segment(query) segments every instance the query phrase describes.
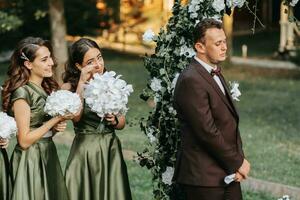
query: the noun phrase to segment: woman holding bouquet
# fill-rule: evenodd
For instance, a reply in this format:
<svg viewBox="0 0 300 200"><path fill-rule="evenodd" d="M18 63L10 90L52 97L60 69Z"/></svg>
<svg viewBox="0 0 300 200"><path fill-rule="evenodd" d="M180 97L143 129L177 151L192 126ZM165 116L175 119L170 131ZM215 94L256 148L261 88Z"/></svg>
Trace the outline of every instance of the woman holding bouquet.
<svg viewBox="0 0 300 200"><path fill-rule="evenodd" d="M68 195L57 153L56 148L52 140L52 129L59 131L63 131L66 125L63 121L68 117L56 117L50 118L44 111L45 100L50 93L58 88L58 84L52 78L53 73L52 70L55 64L52 58L52 49L49 42L40 38L28 37L19 42L12 56L7 79L3 86L2 96L3 102L2 106L4 111L9 113L15 117L18 129L17 138L18 142L14 150L11 161L13 181L12 196L11 200L68 200Z"/></svg>
<svg viewBox="0 0 300 200"><path fill-rule="evenodd" d="M9 140L0 138L0 147L1 151L0 156L0 199L7 200L9 200L10 195L11 183L11 179L9 171L9 162L7 153L5 149L7 148Z"/></svg>
<svg viewBox="0 0 300 200"><path fill-rule="evenodd" d="M126 165L123 158L120 141L115 133L115 129L123 129L125 125L125 117L122 115L107 115L102 119L85 104L79 114L73 118L75 132L76 134L68 159L66 169L66 182L70 199L75 200L131 200L131 193L128 178ZM78 93L84 103L83 92L84 85L96 72L101 74L105 71L104 64L100 49L96 42L86 38L82 38L74 43L71 47L69 59L66 67L66 71L63 78L65 83L62 88Z"/></svg>

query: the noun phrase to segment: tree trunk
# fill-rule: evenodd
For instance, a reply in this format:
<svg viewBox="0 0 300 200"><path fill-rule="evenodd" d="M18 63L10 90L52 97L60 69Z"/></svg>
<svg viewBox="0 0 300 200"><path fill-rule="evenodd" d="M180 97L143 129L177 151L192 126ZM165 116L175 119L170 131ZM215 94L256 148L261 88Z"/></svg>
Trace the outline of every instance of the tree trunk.
<svg viewBox="0 0 300 200"><path fill-rule="evenodd" d="M227 51L228 59L230 62L230 59L233 53L232 42L233 38L232 40L233 28L233 21L234 11L233 8L230 16L226 15L224 15L223 20L224 29L227 39Z"/></svg>
<svg viewBox="0 0 300 200"><path fill-rule="evenodd" d="M50 20L51 30L52 42L54 57L56 58L57 62L57 67L55 71L55 77L58 83L62 85L62 75L64 71L64 66L66 62L68 57L67 42L65 38L66 34L66 25L64 13L64 7L63 0L49 0L49 10Z"/></svg>
<svg viewBox="0 0 300 200"><path fill-rule="evenodd" d="M122 0L106 0L107 7L112 10L112 16L115 23L120 23L120 9L121 3L120 1Z"/></svg>

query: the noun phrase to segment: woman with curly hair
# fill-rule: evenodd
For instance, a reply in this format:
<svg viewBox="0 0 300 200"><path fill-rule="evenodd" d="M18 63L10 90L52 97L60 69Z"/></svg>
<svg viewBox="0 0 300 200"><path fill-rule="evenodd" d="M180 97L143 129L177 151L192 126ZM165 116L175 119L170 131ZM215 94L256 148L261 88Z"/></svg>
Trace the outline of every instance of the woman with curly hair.
<svg viewBox="0 0 300 200"><path fill-rule="evenodd" d="M83 109L73 119L75 131L76 135L73 142L66 166L66 183L69 193L70 200L132 200L127 172L127 168L123 158L121 144L119 139L115 133L115 129L123 129L125 125L125 116L121 115L106 115L103 120L86 105L83 103ZM64 84L62 88L78 93L84 103L83 95L84 84L96 73L102 74L105 71L103 58L99 47L95 41L85 38L81 38L71 46L69 58L63 80ZM101 125L103 125L101 129L96 128Z"/></svg>
<svg viewBox="0 0 300 200"><path fill-rule="evenodd" d="M9 140L7 139L0 138L0 199L7 200L9 200L11 187L11 179L9 169L9 161L7 153L5 149L8 147Z"/></svg>
<svg viewBox="0 0 300 200"><path fill-rule="evenodd" d="M19 42L11 58L8 74L8 78L3 85L2 98L2 107L4 111L15 117L18 129L17 138L18 142L11 157L11 169L13 180L12 196L11 200L68 200L68 195L62 171L55 146L52 140L53 131L63 131L66 126L65 120L72 116L54 117L52 118L44 112L44 107L47 96L53 91L58 90L58 85L52 77L53 73L52 71L55 64L52 57L52 51L51 44L47 41L40 38L28 37Z"/></svg>

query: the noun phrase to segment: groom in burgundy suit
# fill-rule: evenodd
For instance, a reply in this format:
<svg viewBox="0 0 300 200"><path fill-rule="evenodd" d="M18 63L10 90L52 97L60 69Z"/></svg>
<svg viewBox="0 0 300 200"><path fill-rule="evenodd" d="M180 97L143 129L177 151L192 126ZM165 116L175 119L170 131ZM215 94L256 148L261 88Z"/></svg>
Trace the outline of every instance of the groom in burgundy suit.
<svg viewBox="0 0 300 200"><path fill-rule="evenodd" d="M175 168L174 179L177 183L181 185L186 194L187 200L242 200L242 194L240 186L240 182L247 178L251 166L244 156L241 139L238 126L239 120L239 116L233 102L225 80L221 73L219 66L220 62L225 60L227 48L226 41L226 37L221 23L212 19L205 19L196 26L194 33L194 46L196 50L196 55L192 60L188 67L182 72L178 79L174 93L175 105L181 125L181 144L178 154ZM223 178L234 173L235 175L234 181L226 186Z"/></svg>

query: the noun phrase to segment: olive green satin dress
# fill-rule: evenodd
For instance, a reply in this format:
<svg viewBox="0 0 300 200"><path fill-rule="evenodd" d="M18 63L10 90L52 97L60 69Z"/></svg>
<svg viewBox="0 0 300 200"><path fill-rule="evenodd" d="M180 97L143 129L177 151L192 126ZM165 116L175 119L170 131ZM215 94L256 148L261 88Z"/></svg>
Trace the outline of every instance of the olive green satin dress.
<svg viewBox="0 0 300 200"><path fill-rule="evenodd" d="M9 200L11 187L11 179L9 171L9 162L7 153L5 149L1 149L0 152L0 199L3 200Z"/></svg>
<svg viewBox="0 0 300 200"><path fill-rule="evenodd" d="M41 139L29 147L28 149L24 150L17 144L11 158L11 168L13 179L12 197L11 200L68 200L68 194L64 180L56 149L51 136L50 137L41 138ZM31 111L30 122L30 130L35 129L41 126L45 121L49 120L49 116L43 111L47 95L42 88L30 82L25 85L17 89L12 95L12 102L18 99L25 99L30 106Z"/></svg>
<svg viewBox="0 0 300 200"><path fill-rule="evenodd" d="M98 116L85 105L83 113L80 121L74 125L76 135L72 145L67 164L66 171L66 182L69 193L70 200L132 200L127 172L127 168L123 158L120 140L116 135L113 128L104 124Z"/></svg>

